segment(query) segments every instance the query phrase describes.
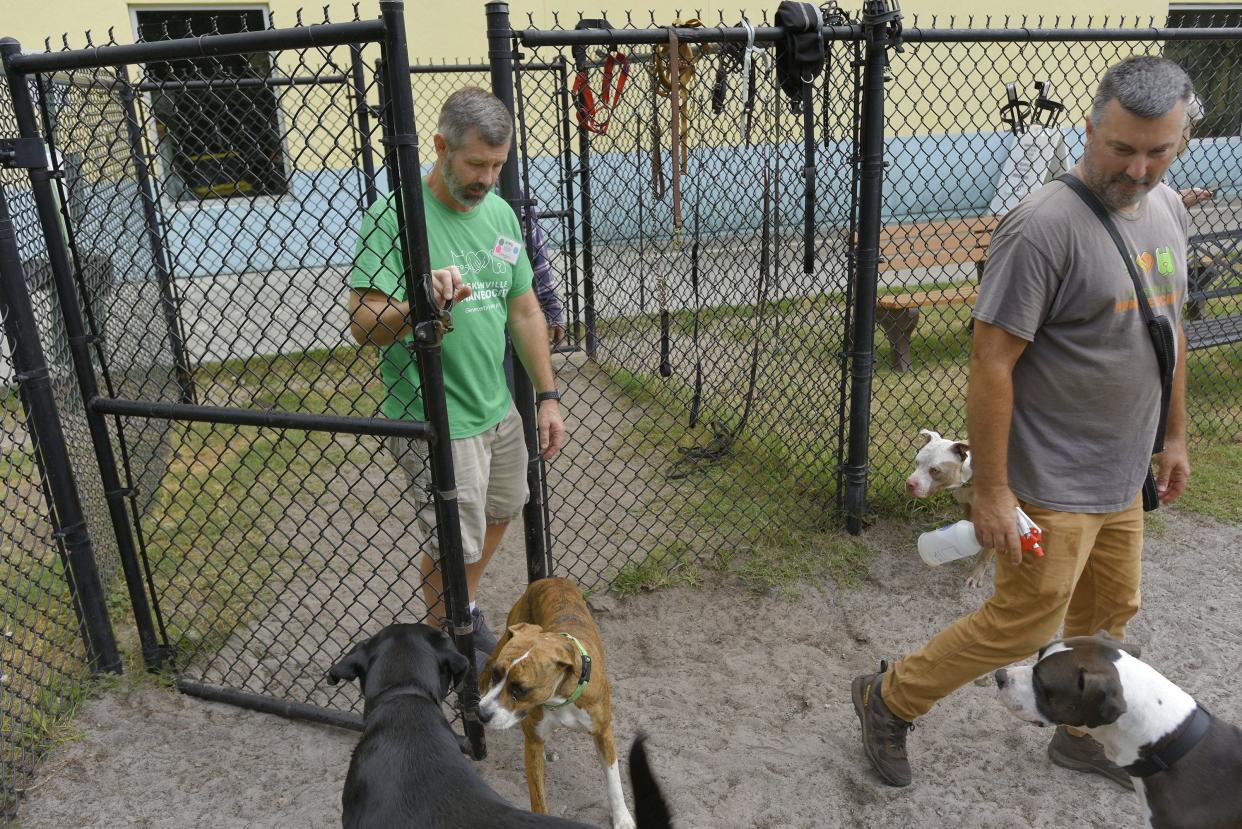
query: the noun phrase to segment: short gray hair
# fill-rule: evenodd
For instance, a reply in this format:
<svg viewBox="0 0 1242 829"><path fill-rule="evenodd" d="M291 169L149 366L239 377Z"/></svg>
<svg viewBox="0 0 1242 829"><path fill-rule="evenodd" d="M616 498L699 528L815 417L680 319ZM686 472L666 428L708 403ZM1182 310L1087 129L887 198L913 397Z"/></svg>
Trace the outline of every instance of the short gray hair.
<svg viewBox="0 0 1242 829"><path fill-rule="evenodd" d="M479 136L488 146L499 147L509 142L513 131L513 119L509 109L493 94L479 87L465 87L452 93L442 106L436 130L442 134L450 149L462 146L467 140L471 129L476 130Z"/></svg>
<svg viewBox="0 0 1242 829"><path fill-rule="evenodd" d="M1139 117L1153 119L1161 117L1171 111L1178 102L1189 102L1194 94L1193 84L1184 70L1177 64L1167 59L1149 56L1133 56L1112 66L1107 70L1094 96L1090 117L1093 125L1098 125L1109 102L1116 99L1126 111Z"/></svg>

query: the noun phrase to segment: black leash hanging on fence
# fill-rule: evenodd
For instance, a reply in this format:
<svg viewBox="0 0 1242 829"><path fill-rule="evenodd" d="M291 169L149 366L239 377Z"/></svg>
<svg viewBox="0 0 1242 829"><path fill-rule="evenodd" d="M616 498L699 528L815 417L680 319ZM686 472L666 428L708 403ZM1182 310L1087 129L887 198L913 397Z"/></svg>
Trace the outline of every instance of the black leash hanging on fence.
<svg viewBox="0 0 1242 829"><path fill-rule="evenodd" d="M832 86L832 49L825 46L824 71L824 80L821 87L821 140L825 149L831 149L830 144L832 137L832 131L830 122ZM831 0L821 6L822 17L825 26L848 26L850 22L848 15L839 8L836 0Z"/></svg>
<svg viewBox="0 0 1242 829"><path fill-rule="evenodd" d="M772 171L765 161L762 204L763 216L761 234L760 271L757 289L757 305L755 323L755 334L742 413L736 425L731 430L716 420L711 423L712 437L706 444L692 447L678 447L679 457L671 465L665 476L670 480L682 479L712 463L717 462L733 454L734 445L746 428L755 396L760 345L763 330L770 272L772 267L772 224L779 225L779 197L774 201L772 197ZM692 404L691 416L697 420L698 413ZM696 390L702 391L697 379L700 375L696 372Z"/></svg>
<svg viewBox="0 0 1242 829"><path fill-rule="evenodd" d="M733 71L739 71L742 78L742 108L743 118L742 127L745 144L749 147L756 91L757 70L755 60L759 51L755 44L756 33L754 27L744 15L738 25L747 31L747 43L728 43L720 46L715 80L712 92L712 109L715 114L721 114L725 109L728 92L728 76Z"/></svg>
<svg viewBox="0 0 1242 829"><path fill-rule="evenodd" d="M810 275L814 271L816 150L814 133L813 92L814 81L823 69L825 54L822 32L823 20L819 8L810 3L782 0L775 15L775 24L785 29L787 35L776 44L777 77L781 87L789 98L793 112L802 114L804 135L804 243L803 272Z"/></svg>
<svg viewBox="0 0 1242 829"><path fill-rule="evenodd" d="M697 425L702 399L702 372L701 349L699 337L699 328L701 307L699 270L700 240L700 224L699 201L696 197L694 209L694 224L691 254L691 282L694 304L692 323L692 343L695 355L693 395L689 415L689 426L693 428Z"/></svg>

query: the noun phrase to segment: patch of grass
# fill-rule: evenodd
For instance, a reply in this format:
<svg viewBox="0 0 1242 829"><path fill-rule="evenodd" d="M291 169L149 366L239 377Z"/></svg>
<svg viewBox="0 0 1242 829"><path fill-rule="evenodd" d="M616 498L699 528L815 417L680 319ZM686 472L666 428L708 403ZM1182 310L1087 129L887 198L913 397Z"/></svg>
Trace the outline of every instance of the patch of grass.
<svg viewBox="0 0 1242 829"><path fill-rule="evenodd" d="M764 322L775 329L761 338L760 372L751 414L744 431L720 457L700 464L685 480L667 480L664 475L679 464L680 449L713 445L712 431L729 433L741 420L753 334L754 307L704 309L699 321L705 375L702 423L694 430L685 422L694 396L691 353L680 354L681 371L666 379L655 375L655 359L642 359L658 340L658 321L651 315L618 321L600 340L615 357L603 370L636 405L627 417L631 425L613 449L634 459L636 468L650 467L645 488L654 493L644 505L665 544L671 538L692 538L697 559L730 570L756 589L776 589L818 576L849 583L865 562L865 548L853 548L840 529L836 483L848 436L833 434L840 412L848 410L848 392L831 367L840 363L839 341L826 335L845 315L840 298L824 296L770 305ZM903 373L890 368L888 340L877 329L870 426L868 501L871 514L910 518L920 525L936 526L958 518L957 506L941 499L915 501L903 492L922 427L964 437L970 339L968 306L926 309L910 348L915 369ZM1192 438L1192 485L1181 506L1231 521L1242 512L1242 496L1233 485L1242 450L1237 434L1242 418L1242 345L1198 351L1189 354L1188 399ZM689 312L674 313L674 334L689 332ZM930 283L901 290L927 289L948 284Z"/></svg>
<svg viewBox="0 0 1242 829"><path fill-rule="evenodd" d="M701 579L701 572L688 545L678 540L658 547L641 560L628 563L618 571L612 580L611 588L618 596L627 597L640 593L679 584L698 584Z"/></svg>
<svg viewBox="0 0 1242 829"><path fill-rule="evenodd" d="M1190 450L1191 478L1189 487L1176 503L1181 508L1208 515L1225 522L1236 522L1242 513L1242 492L1238 485L1239 476L1238 471L1242 466L1242 436L1233 442L1225 444L1209 444L1201 440L1193 443Z"/></svg>
<svg viewBox="0 0 1242 829"><path fill-rule="evenodd" d="M278 528L283 518L312 509L347 456L344 447L329 434L294 430L275 431L194 423L183 430L160 489L147 534L147 548L160 591L174 612L165 614L170 640L183 659L217 647L253 616L254 608L268 606L275 598L274 590L287 579L301 555Z"/></svg>
<svg viewBox="0 0 1242 829"><path fill-rule="evenodd" d="M744 555L730 560L725 568L755 592L775 592L784 598L793 599L799 596L798 585L808 583L822 586L827 579L843 587L857 586L873 554L860 538L848 536L840 530L816 534L804 533L784 534L771 542L759 545Z"/></svg>

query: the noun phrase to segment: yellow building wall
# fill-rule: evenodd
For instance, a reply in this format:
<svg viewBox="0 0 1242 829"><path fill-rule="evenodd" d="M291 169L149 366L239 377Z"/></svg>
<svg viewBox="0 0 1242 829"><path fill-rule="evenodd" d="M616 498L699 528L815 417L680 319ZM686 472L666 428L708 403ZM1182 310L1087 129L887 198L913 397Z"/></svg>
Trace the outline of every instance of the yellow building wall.
<svg viewBox="0 0 1242 829"><path fill-rule="evenodd" d="M42 49L44 38L52 36L54 49L60 47L60 34L69 32L72 46L83 46L82 33L89 28L95 33L95 43L106 39L108 28L114 29L118 43L133 42L130 9L189 7L265 7L275 14L277 25L293 25L297 9L304 8L303 22L319 21L326 4L334 21L351 20L353 3L336 0L274 0L264 3L236 0L137 2L127 3L117 0L0 0L0 35L19 38L27 48ZM1014 23L1024 15L1042 15L1046 20L1093 17L1162 18L1168 10L1168 3L1157 0L1044 0L1036 6L1019 0L995 0L985 6L968 0L907 0L902 8L909 25L915 18L927 25L933 15L944 23L951 14L962 24L973 14L978 26L986 15L979 10L984 7L997 23L1008 14ZM407 26L412 57L432 59L480 59L486 55L484 4L476 1L465 3L448 0L409 0L406 5ZM582 2L537 2L517 0L509 5L515 28L525 28L528 13L533 14L537 26L549 25L555 12L568 27L577 19ZM623 7L636 7L635 23L648 24L647 9L654 10L657 23L672 21L676 9L688 7L682 0L649 0L645 4L620 3L610 19L619 25L625 18ZM706 23L715 23L722 11L727 22L736 22L740 3L697 4ZM378 16L378 0L362 0L359 12L365 17ZM776 8L774 2L751 7L754 20ZM589 17L598 14L597 7L609 5L598 0L584 11ZM1222 0L1206 0L1205 4L1232 5Z"/></svg>
<svg viewBox="0 0 1242 829"><path fill-rule="evenodd" d="M1057 84L1058 98L1070 102L1085 100L1105 66L1128 53L1123 44L1119 50L1079 44L1004 44L979 47L910 44L904 53L893 57L894 82L889 85L889 134L991 131L1003 129L996 112L1006 81L1020 81L1024 98L1035 95L1029 84L1038 77L1051 77ZM86 45L85 30L92 30L94 44L107 42L110 29L118 43L134 42L132 11L144 9L262 8L274 14L277 26L294 25L300 7L304 24L322 21L324 4L334 22L352 20L354 3L341 0L270 0L264 4L246 0L123 2L111 0L0 0L0 36L16 36L27 50L41 51L48 36L53 49L61 49L61 34L68 32L70 48ZM280 91L285 150L295 169L349 167L356 163L348 137L348 101L341 88L292 87ZM486 57L484 3L447 0L410 0L405 7L411 59L415 62L478 61ZM1019 0L1004 0L987 5L993 27L1020 25L1025 13L1033 26L1041 15L1045 25L1088 22L1134 26L1137 19L1162 21L1169 8L1168 0L1044 0L1036 10ZM977 4L960 0L909 0L902 4L907 26L985 26L987 17ZM415 95L424 161L433 153L427 136L444 96L456 85L471 82L487 85L486 74L469 77L415 80ZM557 14L567 29L578 19L581 3L517 0L509 5L513 27L551 26ZM683 0L651 0L631 17L635 25L656 23L671 22ZM553 119L529 119L531 147L555 146ZM737 21L737 4L705 4L699 9L707 24ZM328 71L314 65L321 58L312 50L300 55L309 65L298 67L295 52L278 56L284 72ZM647 79L636 70L627 99L647 93ZM378 0L363 0L358 7L362 18L378 16ZM1082 123L1081 106L1072 105L1061 125ZM738 143L739 135L725 131L707 139L711 143ZM753 19L758 20L775 9L775 2L754 8ZM331 59L341 64L349 58L346 47L331 52ZM557 50L528 51L528 57L551 59ZM617 11L609 19L618 26L626 24L626 13ZM623 137L612 148L623 151L633 141ZM763 113L758 113L755 133L762 134ZM366 57L372 62L379 52L371 46ZM553 76L527 82L552 83ZM599 15L595 5L584 13Z"/></svg>

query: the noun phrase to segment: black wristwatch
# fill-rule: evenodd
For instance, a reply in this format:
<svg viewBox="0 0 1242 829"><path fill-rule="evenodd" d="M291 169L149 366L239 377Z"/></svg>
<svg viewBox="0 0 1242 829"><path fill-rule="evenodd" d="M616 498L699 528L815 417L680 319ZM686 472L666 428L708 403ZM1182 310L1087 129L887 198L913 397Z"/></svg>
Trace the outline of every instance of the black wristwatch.
<svg viewBox="0 0 1242 829"><path fill-rule="evenodd" d="M537 393L536 396L536 403L538 404L547 400L560 400L560 395L558 390L550 390Z"/></svg>

